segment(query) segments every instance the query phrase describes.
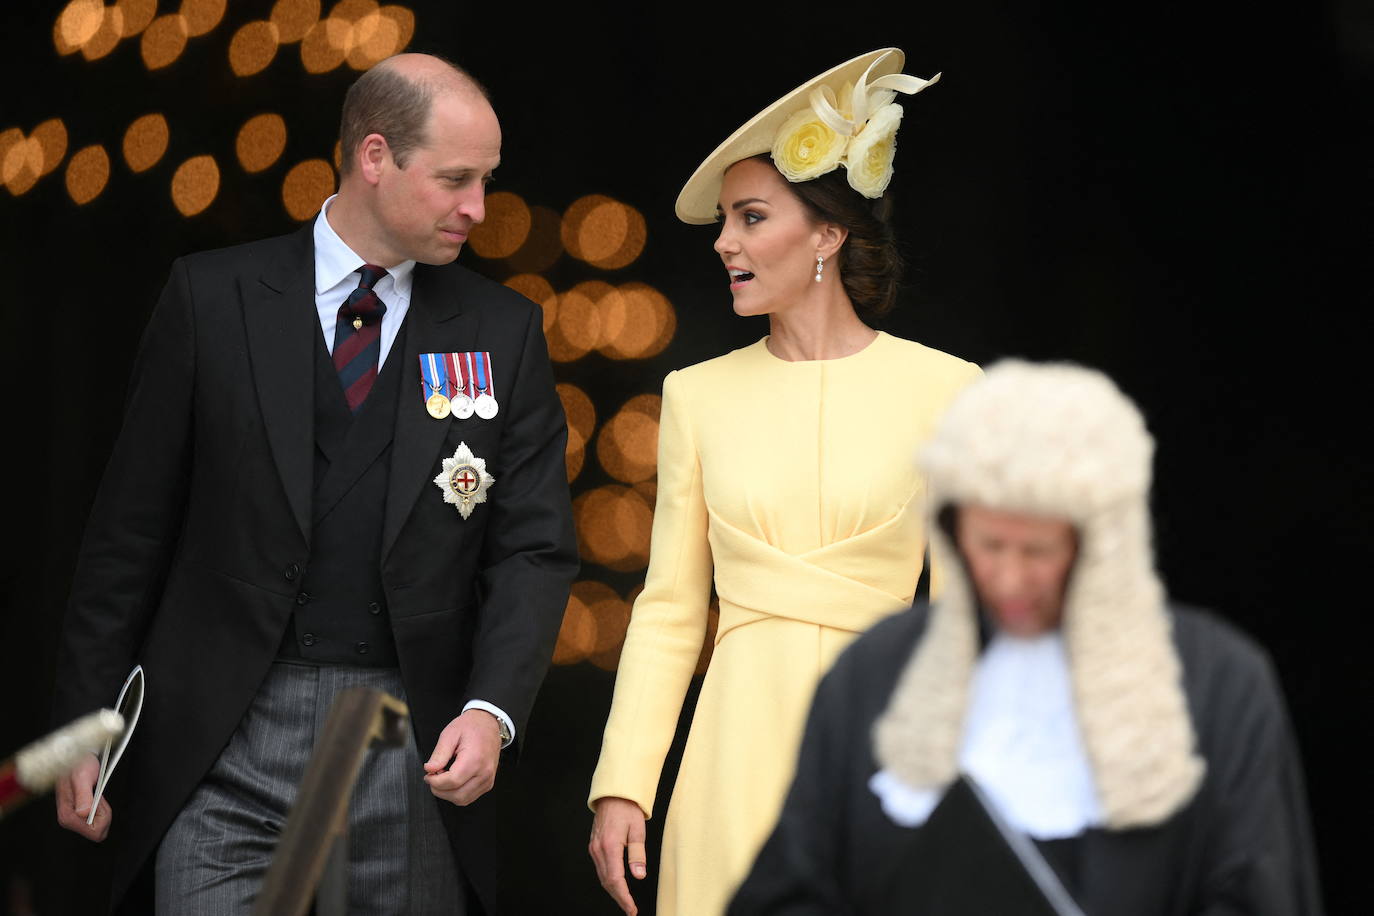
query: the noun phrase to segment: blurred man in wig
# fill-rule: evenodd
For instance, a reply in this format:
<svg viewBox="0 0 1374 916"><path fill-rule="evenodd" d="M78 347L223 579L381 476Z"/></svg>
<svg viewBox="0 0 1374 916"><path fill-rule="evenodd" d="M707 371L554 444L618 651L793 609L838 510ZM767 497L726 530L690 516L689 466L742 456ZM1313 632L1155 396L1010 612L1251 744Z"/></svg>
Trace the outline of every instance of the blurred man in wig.
<svg viewBox="0 0 1374 916"><path fill-rule="evenodd" d="M941 879L915 842L947 788L962 774L978 786L988 808L1009 828L1029 838L1078 907L1087 914L1308 914L1322 909L1300 766L1282 697L1265 651L1224 622L1206 613L1168 605L1153 563L1148 505L1153 442L1137 409L1102 374L1073 366L1003 362L958 396L919 459L930 485L932 548L952 571L938 605L915 607L880 624L847 650L817 691L795 779L779 821L729 913L885 913L922 896L922 886Z"/></svg>

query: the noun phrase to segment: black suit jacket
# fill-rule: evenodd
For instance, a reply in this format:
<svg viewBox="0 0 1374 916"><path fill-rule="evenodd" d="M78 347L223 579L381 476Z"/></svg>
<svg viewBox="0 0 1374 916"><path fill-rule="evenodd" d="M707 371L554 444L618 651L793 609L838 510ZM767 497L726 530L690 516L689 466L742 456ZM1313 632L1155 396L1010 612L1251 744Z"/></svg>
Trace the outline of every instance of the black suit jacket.
<svg viewBox="0 0 1374 916"><path fill-rule="evenodd" d="M314 353L321 333L314 301L313 230L178 259L148 326L131 381L124 422L92 509L69 602L57 682L57 716L64 720L112 702L121 680L136 661L146 669L147 697L137 732L112 784L115 899L120 898L184 802L224 747L274 659L311 553ZM387 356L401 360L405 391L398 408L379 564L421 758L468 699L481 698L507 710L521 736L553 649L577 561L564 461L566 425L551 373L538 307L512 291L455 265L416 266L404 350ZM419 395L417 353L489 350L500 413L493 419L431 419ZM475 889L491 909L500 861L481 822L500 813L490 797L466 808L441 805L461 862ZM462 441L485 461L496 482L466 521L431 482Z"/></svg>

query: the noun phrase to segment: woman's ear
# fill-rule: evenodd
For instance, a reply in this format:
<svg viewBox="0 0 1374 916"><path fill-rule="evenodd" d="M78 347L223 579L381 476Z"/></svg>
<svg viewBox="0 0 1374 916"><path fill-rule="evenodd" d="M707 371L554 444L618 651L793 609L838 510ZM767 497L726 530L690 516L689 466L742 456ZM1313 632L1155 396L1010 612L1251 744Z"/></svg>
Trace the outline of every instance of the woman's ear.
<svg viewBox="0 0 1374 916"><path fill-rule="evenodd" d="M817 254L828 261L838 252L848 236L848 230L836 223L830 222L820 222L818 226Z"/></svg>

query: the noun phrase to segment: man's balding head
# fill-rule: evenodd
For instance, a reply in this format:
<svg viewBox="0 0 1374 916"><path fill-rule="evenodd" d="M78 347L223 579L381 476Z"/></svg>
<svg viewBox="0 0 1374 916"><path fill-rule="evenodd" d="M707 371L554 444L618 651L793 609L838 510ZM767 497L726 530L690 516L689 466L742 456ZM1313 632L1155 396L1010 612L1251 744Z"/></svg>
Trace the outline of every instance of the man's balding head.
<svg viewBox="0 0 1374 916"><path fill-rule="evenodd" d="M346 177L355 169L358 150L364 139L373 133L383 136L398 167L404 168L409 154L427 141L426 131L434 98L445 95L486 99L486 90L470 74L451 62L439 57L425 54L408 53L394 56L381 62L362 75L349 89L344 100L340 127L341 175Z"/></svg>

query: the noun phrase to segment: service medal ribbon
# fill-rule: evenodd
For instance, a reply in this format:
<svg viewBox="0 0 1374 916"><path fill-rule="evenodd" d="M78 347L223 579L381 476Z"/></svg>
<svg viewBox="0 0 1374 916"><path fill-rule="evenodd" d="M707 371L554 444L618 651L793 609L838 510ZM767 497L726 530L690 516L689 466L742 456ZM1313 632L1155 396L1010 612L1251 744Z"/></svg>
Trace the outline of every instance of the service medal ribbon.
<svg viewBox="0 0 1374 916"><path fill-rule="evenodd" d="M490 352L475 352L471 355L475 364L477 393L475 400L475 409L478 416L484 419L491 419L497 415L499 406L494 394L494 381L492 377Z"/></svg>
<svg viewBox="0 0 1374 916"><path fill-rule="evenodd" d="M449 416L451 409L450 401L448 397L449 383L447 364L443 354L428 353L419 355L422 379L422 400L428 413L436 419L443 419Z"/></svg>
<svg viewBox="0 0 1374 916"><path fill-rule="evenodd" d="M460 419L468 419L474 412L474 403L471 391L471 372L467 369L466 354L458 353L448 353L444 355L453 389L451 395L452 413Z"/></svg>

